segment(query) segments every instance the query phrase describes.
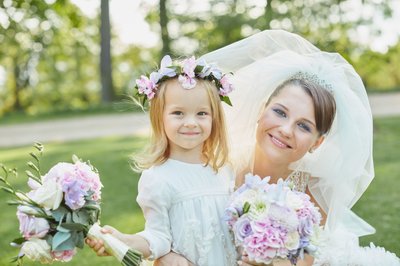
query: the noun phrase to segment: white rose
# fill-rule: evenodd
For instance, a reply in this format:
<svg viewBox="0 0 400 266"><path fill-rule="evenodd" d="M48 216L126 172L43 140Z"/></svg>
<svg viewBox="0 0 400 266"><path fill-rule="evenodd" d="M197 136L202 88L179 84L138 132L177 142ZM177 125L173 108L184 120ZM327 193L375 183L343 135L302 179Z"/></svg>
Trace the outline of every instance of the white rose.
<svg viewBox="0 0 400 266"><path fill-rule="evenodd" d="M22 245L21 252L24 254L30 259L34 261L40 261L40 263L45 264L50 263L53 261L52 257L50 253L50 247L46 240L44 240L36 238L33 238L28 241L24 242L23 247Z"/></svg>
<svg viewBox="0 0 400 266"><path fill-rule="evenodd" d="M300 236L297 231L291 231L287 236L287 238L285 242L285 247L289 250L294 250L298 248L299 246Z"/></svg>
<svg viewBox="0 0 400 266"><path fill-rule="evenodd" d="M287 193L286 198L286 205L290 208L294 210L298 210L302 208L304 208L303 201L298 195L290 191L290 192Z"/></svg>
<svg viewBox="0 0 400 266"><path fill-rule="evenodd" d="M58 183L56 179L47 179L35 192L32 197L32 201L33 200L40 205L47 208L52 209L54 210L58 208L61 202L63 197L63 193L61 185Z"/></svg>

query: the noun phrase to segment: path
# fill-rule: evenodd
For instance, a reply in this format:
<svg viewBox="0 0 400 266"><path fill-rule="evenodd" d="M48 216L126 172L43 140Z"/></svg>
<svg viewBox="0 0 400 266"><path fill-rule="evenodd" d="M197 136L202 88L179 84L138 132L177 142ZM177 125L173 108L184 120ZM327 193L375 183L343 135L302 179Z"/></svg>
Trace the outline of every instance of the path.
<svg viewBox="0 0 400 266"><path fill-rule="evenodd" d="M43 142L75 140L109 136L130 136L138 134L144 134L148 132L149 125L149 121L146 115L142 113L128 114L123 114L101 115L67 119L12 125L0 126L0 147L7 147L32 144L35 141ZM371 107L374 117L379 117L400 115L400 93L390 93L386 94L374 94L370 96Z"/></svg>

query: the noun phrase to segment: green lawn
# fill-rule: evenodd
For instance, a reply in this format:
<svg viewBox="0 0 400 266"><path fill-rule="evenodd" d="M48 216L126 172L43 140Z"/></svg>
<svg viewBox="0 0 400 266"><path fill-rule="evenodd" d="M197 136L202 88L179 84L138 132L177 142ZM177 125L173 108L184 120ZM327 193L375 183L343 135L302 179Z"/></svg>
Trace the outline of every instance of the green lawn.
<svg viewBox="0 0 400 266"><path fill-rule="evenodd" d="M136 150L142 148L146 140L141 138L103 138L94 140L62 143L50 143L45 145L45 154L42 161L44 170L59 161L69 161L73 152L83 159L88 160L97 167L100 172L104 187L102 191L102 223L112 225L128 233L133 233L143 228L143 217L135 201L137 193L136 187L138 175L132 172L129 166L128 156ZM365 246L371 241L400 255L400 198L397 193L400 185L400 117L375 120L375 135L374 154L376 177L364 195L354 208L355 212L366 220L377 229L377 234L362 238L361 243ZM9 241L18 236L18 224L15 214L15 208L4 204L8 197L5 193L0 193L0 200L1 211L0 216L1 223L0 232L1 236L0 247L0 265L7 265L10 258L16 255L18 250L9 246ZM0 150L0 161L10 167L18 167L21 173L26 169L25 162L29 159L28 152L32 151L32 147L17 147ZM119 265L113 258L98 258L90 249L86 248L78 253L69 265ZM14 184L22 187L26 180L22 173L18 180L14 180ZM39 265L26 260L25 265Z"/></svg>

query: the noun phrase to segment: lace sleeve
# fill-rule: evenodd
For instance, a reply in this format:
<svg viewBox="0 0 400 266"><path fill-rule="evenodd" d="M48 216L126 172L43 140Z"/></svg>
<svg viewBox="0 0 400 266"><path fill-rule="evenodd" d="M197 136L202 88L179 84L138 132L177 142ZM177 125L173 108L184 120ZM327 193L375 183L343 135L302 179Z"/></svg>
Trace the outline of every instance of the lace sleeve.
<svg viewBox="0 0 400 266"><path fill-rule="evenodd" d="M306 192L307 187L310 179L310 174L305 172L299 171L294 171L288 176L288 180L292 182L296 191L302 192Z"/></svg>

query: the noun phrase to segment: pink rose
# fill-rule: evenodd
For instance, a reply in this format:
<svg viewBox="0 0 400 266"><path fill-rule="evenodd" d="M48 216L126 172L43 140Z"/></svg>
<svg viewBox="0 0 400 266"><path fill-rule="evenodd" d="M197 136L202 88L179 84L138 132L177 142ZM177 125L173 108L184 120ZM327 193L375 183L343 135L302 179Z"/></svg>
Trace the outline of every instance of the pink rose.
<svg viewBox="0 0 400 266"><path fill-rule="evenodd" d="M59 261L66 262L70 261L76 253L76 251L74 248L73 250L55 251L51 251L51 254L54 259Z"/></svg>

